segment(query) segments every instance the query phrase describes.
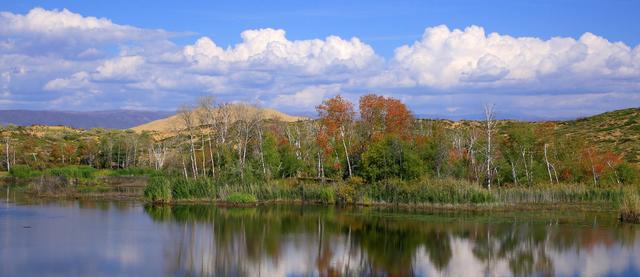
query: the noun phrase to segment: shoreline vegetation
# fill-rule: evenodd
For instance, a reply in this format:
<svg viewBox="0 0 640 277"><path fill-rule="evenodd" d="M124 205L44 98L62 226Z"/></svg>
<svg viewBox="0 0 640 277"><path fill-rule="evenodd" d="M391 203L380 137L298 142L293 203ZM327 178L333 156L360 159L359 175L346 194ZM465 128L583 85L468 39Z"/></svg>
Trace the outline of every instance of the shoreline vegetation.
<svg viewBox="0 0 640 277"><path fill-rule="evenodd" d="M0 178L4 184L36 198L42 198L132 200L143 201L154 205L211 204L223 206L246 207L260 205L283 204L362 206L389 208L428 210L477 211L539 210L559 209L571 210L609 210L620 209L620 221L638 223L638 192L621 186L605 186L595 188L587 184L539 184L535 188L503 186L489 190L468 182L450 179L431 180L427 179L414 180L410 182L399 180L389 180L373 184L365 184L362 179L356 178L322 184L313 180L281 179L258 185L231 185L217 184L208 179L193 180L185 179L180 176L167 176L152 169L108 170L72 166L39 171L17 166L15 171Z"/></svg>
<svg viewBox="0 0 640 277"><path fill-rule="evenodd" d="M101 129L82 130L63 127L1 127L0 167L7 172L3 181L40 197L130 197L160 204L211 202L232 205L251 205L276 202L320 203L327 205L362 205L428 207L451 209L490 209L523 204L534 208L549 204L554 205L581 203L595 207L618 207L621 221L638 223L640 216L640 186L639 169L640 109L621 110L579 120L560 122L526 122L495 119L494 106L485 106L484 120L455 122L444 120L416 119L406 105L397 99L371 94L361 97L357 107L340 95L324 100L317 108L319 118L288 121L264 115L261 109L245 104L218 103L211 97L201 98L197 105L182 107L160 131L107 130ZM149 125L160 126L163 120Z"/></svg>

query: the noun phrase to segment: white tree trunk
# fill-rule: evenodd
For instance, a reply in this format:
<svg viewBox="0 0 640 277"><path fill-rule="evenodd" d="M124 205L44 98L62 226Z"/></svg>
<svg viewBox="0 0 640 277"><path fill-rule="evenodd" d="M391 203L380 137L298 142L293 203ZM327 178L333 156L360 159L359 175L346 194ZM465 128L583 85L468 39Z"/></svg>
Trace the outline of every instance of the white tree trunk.
<svg viewBox="0 0 640 277"><path fill-rule="evenodd" d="M545 161L547 168L549 179L551 184L553 184L553 179L551 171L551 165L548 159L547 150L548 146L549 145L545 143L544 146L544 153Z"/></svg>
<svg viewBox="0 0 640 277"><path fill-rule="evenodd" d="M493 163L492 138L492 134L495 123L495 119L494 106L492 105L485 105L485 113L486 133L487 137L486 158L486 166L487 184L487 188L491 190L491 185L493 176L491 168Z"/></svg>
<svg viewBox="0 0 640 277"><path fill-rule="evenodd" d="M352 177L352 172L350 160L348 150L347 148L345 135L343 126L341 126L340 129L343 145L346 157L348 167L349 177Z"/></svg>
<svg viewBox="0 0 640 277"><path fill-rule="evenodd" d="M10 155L9 146L9 137L5 138L6 158L6 163L7 171L10 171L11 167Z"/></svg>

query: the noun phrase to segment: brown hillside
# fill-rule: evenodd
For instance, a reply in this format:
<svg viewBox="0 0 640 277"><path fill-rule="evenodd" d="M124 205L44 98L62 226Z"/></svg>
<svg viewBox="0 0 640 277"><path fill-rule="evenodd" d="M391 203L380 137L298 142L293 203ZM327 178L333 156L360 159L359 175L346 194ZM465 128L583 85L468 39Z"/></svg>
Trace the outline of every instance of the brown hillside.
<svg viewBox="0 0 640 277"><path fill-rule="evenodd" d="M287 122L292 122L307 119L303 117L292 116L273 109L265 108L256 108L256 107L244 104L234 104L229 106L230 112L230 119L232 122L237 120L240 115L248 116L252 116L257 113L261 113L261 116L266 119L272 119ZM184 122L179 115L174 115L167 118L157 120L131 128L131 130L138 132L147 131L168 134L185 128ZM196 123L198 117L202 114L202 110L196 110ZM219 112L216 108L215 112Z"/></svg>

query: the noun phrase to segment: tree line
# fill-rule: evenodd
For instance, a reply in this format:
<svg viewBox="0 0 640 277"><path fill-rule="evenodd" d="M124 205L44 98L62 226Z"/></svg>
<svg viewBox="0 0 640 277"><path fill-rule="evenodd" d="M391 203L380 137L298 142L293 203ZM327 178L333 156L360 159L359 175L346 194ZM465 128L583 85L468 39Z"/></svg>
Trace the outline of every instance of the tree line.
<svg viewBox="0 0 640 277"><path fill-rule="evenodd" d="M340 95L325 100L317 106L318 118L287 122L266 115L263 110L250 105L218 102L212 97L202 97L196 104L181 107L177 114L178 119L170 134L99 129L81 130L58 127L53 128L5 126L0 130L2 162L2 168L9 171L15 165L25 165L35 170L70 165L83 165L103 169L148 168L188 179L209 179L226 184L256 184L275 179L297 178L325 183L347 179L370 183L396 179L407 181L429 178L444 178L461 179L489 189L498 186L534 186L539 184L584 183L616 185L636 182L637 168L624 160L621 155L556 132L556 122L538 123L496 120L494 106L485 106L484 121L456 121L417 119L406 105L396 98L368 94L360 98L357 106Z"/></svg>

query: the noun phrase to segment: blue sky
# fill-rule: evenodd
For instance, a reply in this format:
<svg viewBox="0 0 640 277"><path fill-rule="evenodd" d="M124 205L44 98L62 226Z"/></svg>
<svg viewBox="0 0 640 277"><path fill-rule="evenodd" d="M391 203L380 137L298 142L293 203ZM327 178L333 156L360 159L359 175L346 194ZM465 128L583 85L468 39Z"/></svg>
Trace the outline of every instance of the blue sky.
<svg viewBox="0 0 640 277"><path fill-rule="evenodd" d="M256 1L155 1L151 4L145 1L11 1L0 4L2 10L25 14L34 7L43 7L49 9L67 9L80 14L108 18L117 23L145 28L164 29L169 31L194 33L191 37L208 35L221 45L232 45L240 41L239 33L247 29L268 28L285 29L290 39L307 39L336 35L347 38L354 36L373 46L379 54L389 57L398 45L410 43L419 38L426 27L444 24L451 28L462 28L472 25L483 26L487 32L496 32L513 36L530 36L548 39L555 36L572 37L577 38L585 32L591 32L613 41L621 41L629 45L640 44L640 1L628 0L595 1L591 0L579 1L556 0L524 1L507 1L503 0L473 1L450 0L434 1ZM177 40L182 43L193 42L187 38Z"/></svg>
<svg viewBox="0 0 640 277"><path fill-rule="evenodd" d="M0 3L1 17L0 46L0 108L91 110L120 108L169 110L203 95L214 95L222 101L245 101L298 114L311 114L322 99L340 93L355 101L362 93L373 92L396 97L406 101L417 115L454 118L477 117L483 104L495 103L501 116L533 119L576 117L620 108L640 106L640 18L640 1L315 1L215 1L168 1L164 2L122 1L16 1ZM95 25L93 19L108 23Z"/></svg>

